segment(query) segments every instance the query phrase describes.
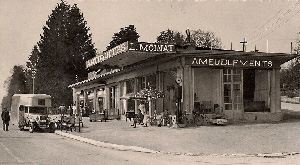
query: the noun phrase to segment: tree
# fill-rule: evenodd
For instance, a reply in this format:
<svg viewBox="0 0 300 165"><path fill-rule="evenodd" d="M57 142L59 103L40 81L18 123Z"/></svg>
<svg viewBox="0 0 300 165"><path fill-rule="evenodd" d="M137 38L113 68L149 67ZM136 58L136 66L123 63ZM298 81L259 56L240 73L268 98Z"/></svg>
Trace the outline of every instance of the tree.
<svg viewBox="0 0 300 165"><path fill-rule="evenodd" d="M216 37L214 33L209 31L206 32L199 29L197 30L192 30L191 36L191 40L192 44L198 47L209 48L216 49L220 49L221 47L221 41L220 39Z"/></svg>
<svg viewBox="0 0 300 165"><path fill-rule="evenodd" d="M298 34L298 38L296 40L297 45L295 49L294 50L296 54L300 54L300 32L296 33Z"/></svg>
<svg viewBox="0 0 300 165"><path fill-rule="evenodd" d="M170 29L167 29L167 30L160 32L160 34L157 38L157 43L164 44L168 44L183 45L185 42L184 36L178 32L174 31Z"/></svg>
<svg viewBox="0 0 300 165"><path fill-rule="evenodd" d="M26 84L27 79L25 74L25 70L24 66L19 65L15 65L11 71L12 76L7 78L7 79L4 83L5 87L7 91L7 95L6 96L2 98L2 106L7 108L10 109L11 105L12 98L11 97L15 94L25 94L29 92L29 88Z"/></svg>
<svg viewBox="0 0 300 165"><path fill-rule="evenodd" d="M77 77L82 80L86 78L88 73L85 67L85 60L93 58L96 54L96 50L92 41L91 34L88 33L89 29L83 15L77 5L71 6L62 0L55 8L49 16L45 26L43 26L43 33L39 42L38 43L39 51L38 56L38 60L36 64L36 92L40 93L51 94L53 105L56 106L63 104L67 105L72 103L72 91L67 86L76 82L75 78ZM34 63L34 60L29 58L30 63Z"/></svg>
<svg viewBox="0 0 300 165"><path fill-rule="evenodd" d="M138 33L136 31L136 27L135 29L134 25L129 25L128 27L122 28L121 27L120 32L114 34L112 38L112 41L108 44L110 45L106 47L107 49L108 50L123 43L127 41L134 42L138 42L138 38L140 37Z"/></svg>
<svg viewBox="0 0 300 165"><path fill-rule="evenodd" d="M189 36L181 34L182 33L169 29L166 30L161 32L159 36L157 38L157 43L166 44L172 44L179 45L190 44L198 47L209 48L217 49L221 48L221 40L215 36L216 35L212 32L207 31L207 32L200 30L201 29L196 30L192 30L190 35ZM186 41L189 40L191 41Z"/></svg>
<svg viewBox="0 0 300 165"><path fill-rule="evenodd" d="M300 60L299 58L295 58L289 66L288 68L282 69L280 71L280 84L281 86L282 94L291 97L299 96L300 84Z"/></svg>

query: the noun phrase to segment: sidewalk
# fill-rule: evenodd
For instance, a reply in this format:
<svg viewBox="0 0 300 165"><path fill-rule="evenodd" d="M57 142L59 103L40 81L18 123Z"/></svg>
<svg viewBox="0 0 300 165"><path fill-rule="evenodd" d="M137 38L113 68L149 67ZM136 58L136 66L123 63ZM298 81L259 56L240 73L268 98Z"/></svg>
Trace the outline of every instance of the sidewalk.
<svg viewBox="0 0 300 165"><path fill-rule="evenodd" d="M131 126L131 122L113 120L109 120L106 122L89 122L89 118L83 118L84 127L81 130L81 132L68 132L69 136L71 134L75 138L81 138L81 141L85 141L89 140L91 144L96 143L103 147L123 149L126 150L123 146L127 146L127 150L132 150L132 146L138 147L136 151L143 152L139 150L149 150L146 152L156 152L186 154L192 155L211 154L230 154L253 155L267 153L298 153L300 150L300 121L276 123L274 124L269 123L263 124L230 124L226 126L206 126L182 128L154 127L156 126L144 127L138 124L136 129ZM65 135L65 131L62 132L58 130L56 134Z"/></svg>
<svg viewBox="0 0 300 165"><path fill-rule="evenodd" d="M295 104L291 103L281 102L281 109L285 109L294 111L298 111L299 113L300 109L300 104Z"/></svg>

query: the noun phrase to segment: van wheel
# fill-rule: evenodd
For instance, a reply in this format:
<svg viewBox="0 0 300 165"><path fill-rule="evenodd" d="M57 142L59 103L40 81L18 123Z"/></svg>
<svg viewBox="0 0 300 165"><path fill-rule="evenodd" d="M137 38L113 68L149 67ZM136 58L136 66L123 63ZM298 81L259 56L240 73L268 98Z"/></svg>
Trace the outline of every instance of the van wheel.
<svg viewBox="0 0 300 165"><path fill-rule="evenodd" d="M24 127L23 126L19 126L20 131L24 131Z"/></svg>
<svg viewBox="0 0 300 165"><path fill-rule="evenodd" d="M51 123L49 126L49 132L51 133L55 133L55 127L54 123Z"/></svg>
<svg viewBox="0 0 300 165"><path fill-rule="evenodd" d="M29 132L32 133L33 133L34 129L33 124L30 124L29 128Z"/></svg>

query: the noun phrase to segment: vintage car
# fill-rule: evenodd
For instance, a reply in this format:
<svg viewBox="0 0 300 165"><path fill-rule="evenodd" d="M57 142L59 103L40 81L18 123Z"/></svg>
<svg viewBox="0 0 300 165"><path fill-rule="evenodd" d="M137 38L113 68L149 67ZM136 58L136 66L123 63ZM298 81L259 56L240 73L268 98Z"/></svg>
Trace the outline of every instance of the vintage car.
<svg viewBox="0 0 300 165"><path fill-rule="evenodd" d="M18 124L19 128L21 131L28 127L30 133L33 133L35 131L42 130L46 130L53 133L55 132L55 120L50 117L49 114L49 109L51 106L51 97L50 95L42 94L16 94L12 96L12 103L11 112L13 119L12 123L13 122L19 123Z"/></svg>

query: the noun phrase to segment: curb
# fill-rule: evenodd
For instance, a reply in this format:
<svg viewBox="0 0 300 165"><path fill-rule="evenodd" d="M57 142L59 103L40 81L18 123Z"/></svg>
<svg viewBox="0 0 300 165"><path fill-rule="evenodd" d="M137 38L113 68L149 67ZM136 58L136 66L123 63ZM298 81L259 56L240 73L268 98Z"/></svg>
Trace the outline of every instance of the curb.
<svg viewBox="0 0 300 165"><path fill-rule="evenodd" d="M160 154L175 155L195 156L202 156L221 157L219 156L226 157L252 157L271 158L284 158L287 156L297 155L300 154L300 152L294 152L286 153L288 152L278 153L272 153L252 154L211 154L197 153L199 154L191 153L169 152L165 152L157 151L141 147L133 146L128 146L115 144L104 142L94 140L74 135L69 133L65 133L61 131L55 131L55 134L72 139L86 143L96 146L104 148L114 149L122 151L129 151L147 153L157 154L162 153Z"/></svg>
<svg viewBox="0 0 300 165"><path fill-rule="evenodd" d="M105 148L115 149L123 151L132 151L136 152L151 153L159 153L159 151L155 151L150 149L134 146L127 146L103 142L90 139L74 135L67 133L62 132L60 131L56 131L55 134L62 136L79 141L87 143L93 145Z"/></svg>

